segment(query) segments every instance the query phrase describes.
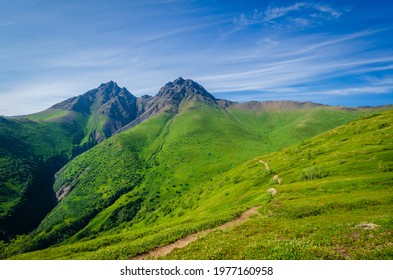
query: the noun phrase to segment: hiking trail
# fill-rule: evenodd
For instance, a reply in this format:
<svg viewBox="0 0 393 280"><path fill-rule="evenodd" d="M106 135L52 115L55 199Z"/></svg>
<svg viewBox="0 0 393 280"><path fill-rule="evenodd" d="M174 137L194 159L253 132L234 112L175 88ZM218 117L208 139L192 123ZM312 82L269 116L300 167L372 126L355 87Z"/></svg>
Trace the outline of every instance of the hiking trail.
<svg viewBox="0 0 393 280"><path fill-rule="evenodd" d="M276 175L274 175L272 179L273 181L277 181L277 182L280 186L282 183L282 178L279 178L277 173ZM267 162L262 161L264 160L259 160L260 163L264 164L265 168L266 171L270 171L270 168ZM269 190L268 191L269 193Z"/></svg>
<svg viewBox="0 0 393 280"><path fill-rule="evenodd" d="M259 162L265 165L265 169L266 171L270 171L270 167L269 167L268 163L261 160L259 160Z"/></svg>
<svg viewBox="0 0 393 280"><path fill-rule="evenodd" d="M238 218L228 222L215 228L206 230L189 235L178 240L172 243L165 246L154 249L152 251L142 254L136 256L130 259L135 260L142 260L151 258L155 258L164 256L170 253L177 248L182 248L186 246L190 243L198 239L198 237L204 236L218 229L221 230L236 226L236 225L246 221L250 216L258 213L257 209L260 207L252 207L246 211Z"/></svg>

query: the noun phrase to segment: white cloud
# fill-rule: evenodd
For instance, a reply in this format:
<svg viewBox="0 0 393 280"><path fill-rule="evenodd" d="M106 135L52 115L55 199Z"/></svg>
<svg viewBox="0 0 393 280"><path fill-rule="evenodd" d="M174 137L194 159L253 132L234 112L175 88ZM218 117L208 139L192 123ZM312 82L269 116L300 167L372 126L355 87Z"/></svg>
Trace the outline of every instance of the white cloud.
<svg viewBox="0 0 393 280"><path fill-rule="evenodd" d="M366 38L387 30L364 30L359 32L333 36L325 34L311 34L301 37L281 38L279 42L274 41L274 48L269 43L269 37L263 37L253 49L245 52L229 52L225 54L218 60L211 62L217 65L224 65L215 75L211 72L207 75L193 76L214 94L222 97L229 91L236 101L243 101L253 99L271 99L275 97L293 99L310 96L347 95L389 93L393 93L393 82L386 84L366 79L373 76L372 72L380 72L392 70L393 58L393 52L370 52L370 43L364 44ZM351 87L341 80L350 79L357 86ZM382 82L389 83L389 79L393 81L392 77L388 77Z"/></svg>
<svg viewBox="0 0 393 280"><path fill-rule="evenodd" d="M137 13L119 26L99 29L89 37L85 29L79 35L76 28L71 37L55 36L41 40L16 40L14 44L2 44L0 54L1 67L0 72L0 114L11 114L32 113L46 108L61 100L80 94L106 81L113 80L134 94L155 94L163 84L180 76L193 79L214 93L232 92L227 98L238 100L243 97L244 91L253 92L262 99L256 92L265 92L274 97L311 96L312 92L323 92L321 88L301 87L306 84L324 86L331 90L338 90L340 78L343 86L347 80L376 76L380 77L393 67L393 53L386 38L391 38L392 29L378 30L365 30L345 34L347 29L320 29L316 28L309 32L276 32L275 27L301 29L337 19L347 12L334 6L311 0L299 0L294 5L272 6L264 10L251 10L233 18L238 10L215 15L198 12L199 16L184 15L181 21L166 10L155 10L153 14ZM378 92L391 85L378 85L370 81L365 81L356 86L365 88L369 83ZM165 21L158 20L163 12ZM257 25L243 32L249 25ZM57 80L65 83L55 84ZM181 9L176 15L183 14ZM145 21L146 15L150 21Z"/></svg>
<svg viewBox="0 0 393 280"><path fill-rule="evenodd" d="M0 22L0 27L3 26L15 25L14 24L16 23L13 21L9 21L5 22Z"/></svg>
<svg viewBox="0 0 393 280"><path fill-rule="evenodd" d="M342 12L330 6L318 4L310 2L299 2L289 6L277 7L269 7L263 11L259 11L256 9L250 14L241 13L238 17L235 17L234 22L235 26L247 26L257 24L268 24L275 27L300 28L317 24L321 20L327 20L336 19L342 16Z"/></svg>
<svg viewBox="0 0 393 280"><path fill-rule="evenodd" d="M314 3L313 8L318 11L329 15L334 18L338 18L338 17L342 16L343 13L339 11L332 8L332 7L325 5L315 4Z"/></svg>
<svg viewBox="0 0 393 280"><path fill-rule="evenodd" d="M290 21L295 25L293 26L300 27L304 27L309 26L311 22L310 21L309 19L303 18L295 18L292 20Z"/></svg>
<svg viewBox="0 0 393 280"><path fill-rule="evenodd" d="M392 93L393 91L393 85L389 86L371 86L357 87L343 88L325 91L320 93L330 95L349 95L370 94L381 94Z"/></svg>
<svg viewBox="0 0 393 280"><path fill-rule="evenodd" d="M266 22L282 17L289 13L289 12L299 10L299 9L307 6L308 4L304 2L299 2L301 3L296 3L290 6L284 7L270 7L264 11L264 16L263 20Z"/></svg>
<svg viewBox="0 0 393 280"><path fill-rule="evenodd" d="M46 109L55 104L68 98L68 97L77 95L83 92L78 91L78 87L75 83L71 84L65 82L61 83L48 81L45 83L29 83L25 85L13 87L3 88L0 95L1 103L1 108L0 115L10 116L17 115L35 113Z"/></svg>

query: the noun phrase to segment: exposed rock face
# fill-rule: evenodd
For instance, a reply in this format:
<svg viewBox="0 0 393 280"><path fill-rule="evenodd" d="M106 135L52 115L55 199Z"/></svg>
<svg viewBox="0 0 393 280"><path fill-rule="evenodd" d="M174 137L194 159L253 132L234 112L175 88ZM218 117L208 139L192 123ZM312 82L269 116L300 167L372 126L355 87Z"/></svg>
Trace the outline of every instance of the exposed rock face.
<svg viewBox="0 0 393 280"><path fill-rule="evenodd" d="M201 99L207 101L211 101L215 102L216 98L206 91L202 86L195 82L189 79L185 80L181 77L171 82L167 83L166 85L162 87L155 97L158 100L170 100L175 103L180 102L184 99L190 99L194 98Z"/></svg>
<svg viewBox="0 0 393 280"><path fill-rule="evenodd" d="M138 124L155 114L165 110L171 112L177 112L180 103L184 100L190 100L194 99L220 106L216 101L216 99L199 84L189 79L178 78L162 87L154 97L146 95L137 98L130 93L126 88L120 88L116 83L112 81L102 84L97 88L89 91L82 95L68 99L51 107L50 109L60 109L79 113L89 119L90 123L93 122L93 129L90 133L90 139L97 143L109 137L118 131L125 130ZM219 101L227 106L231 103L223 101Z"/></svg>
<svg viewBox="0 0 393 280"><path fill-rule="evenodd" d="M152 97L148 96L143 96L137 99L139 117L134 120L122 128L120 131L123 131L137 125L152 116L160 112L164 111L176 113L181 103L186 100L198 100L205 103L214 104L215 106L219 106L216 99L199 84L189 79L185 80L181 77L163 86L156 95Z"/></svg>
<svg viewBox="0 0 393 280"><path fill-rule="evenodd" d="M90 124L94 122L92 131L89 136L95 143L101 142L115 133L126 130L139 124L150 117L160 112L165 111L173 113L177 112L181 103L187 100L196 100L228 110L232 108L237 108L255 111L286 110L293 110L325 106L321 104L306 102L282 101L266 101L262 102L254 101L243 103L239 103L215 98L200 85L192 80L179 77L175 80L164 85L155 96L151 96L145 95L137 98L133 95L125 88L120 88L116 83L112 81L102 84L97 88L89 91L82 95L68 99L51 107L50 109L61 109L79 113L89 118Z"/></svg>
<svg viewBox="0 0 393 280"><path fill-rule="evenodd" d="M93 113L98 111L113 119L118 119L129 118L136 114L135 110L136 106L136 97L131 94L126 88L120 88L117 84L111 81L105 84L101 84L98 88L89 91L82 95L68 99L51 107L51 109L59 109L70 110L83 113Z"/></svg>
<svg viewBox="0 0 393 280"><path fill-rule="evenodd" d="M94 126L93 130L90 133L90 138L96 142L100 142L106 138L110 137L115 132L135 119L138 115L138 105L137 98L130 93L126 88L120 88L117 84L112 81L101 85L97 88L89 91L82 95L68 99L51 107L51 109L60 109L77 112L82 114L88 118L93 118Z"/></svg>

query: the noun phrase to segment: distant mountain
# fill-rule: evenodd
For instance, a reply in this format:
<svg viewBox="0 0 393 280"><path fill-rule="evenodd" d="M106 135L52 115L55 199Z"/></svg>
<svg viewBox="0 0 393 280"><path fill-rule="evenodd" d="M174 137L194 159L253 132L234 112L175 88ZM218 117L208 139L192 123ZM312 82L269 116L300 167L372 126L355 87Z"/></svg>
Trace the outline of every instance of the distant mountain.
<svg viewBox="0 0 393 280"><path fill-rule="evenodd" d="M254 111L258 112L263 111L270 111L275 110L286 111L304 109L312 109L318 107L329 107L329 106L317 103L309 102L286 101L265 101L261 102L255 101L250 101L248 102L231 104L231 106L237 108L241 109Z"/></svg>

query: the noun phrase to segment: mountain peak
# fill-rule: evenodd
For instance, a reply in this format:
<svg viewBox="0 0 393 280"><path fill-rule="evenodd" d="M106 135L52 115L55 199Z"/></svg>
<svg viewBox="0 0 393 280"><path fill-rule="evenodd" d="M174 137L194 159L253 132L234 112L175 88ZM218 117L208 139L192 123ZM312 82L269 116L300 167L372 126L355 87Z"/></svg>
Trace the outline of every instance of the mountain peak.
<svg viewBox="0 0 393 280"><path fill-rule="evenodd" d="M173 84L180 85L184 84L185 80L181 77L178 78L173 81Z"/></svg>
<svg viewBox="0 0 393 280"><path fill-rule="evenodd" d="M120 88L115 82L111 81L110 81L106 83L103 83L96 89L91 92L94 92L95 94L99 93L110 94L112 98L113 97L117 95L121 92L127 90L124 88Z"/></svg>
<svg viewBox="0 0 393 280"><path fill-rule="evenodd" d="M112 80L108 81L107 83L103 83L99 86L112 85L117 85L117 83Z"/></svg>
<svg viewBox="0 0 393 280"><path fill-rule="evenodd" d="M66 100L51 107L51 109L59 109L71 111L82 114L85 117L94 119L94 123L101 122L101 127L92 129L90 137L95 140L93 141L99 142L110 136L116 131L136 118L138 112L137 103L137 98L133 95L125 88L120 88L113 80L106 83L103 83L97 88L90 90L83 94Z"/></svg>
<svg viewBox="0 0 393 280"><path fill-rule="evenodd" d="M168 82L166 85L161 88L157 95L157 97L169 99L180 102L184 99L199 98L207 99L208 100L215 101L215 98L202 87L202 86L190 79L186 79L186 80L181 77L179 77L172 82Z"/></svg>
<svg viewBox="0 0 393 280"><path fill-rule="evenodd" d="M102 89L110 89L119 88L119 87L116 82L113 82L112 80L106 83L103 83L97 88Z"/></svg>

